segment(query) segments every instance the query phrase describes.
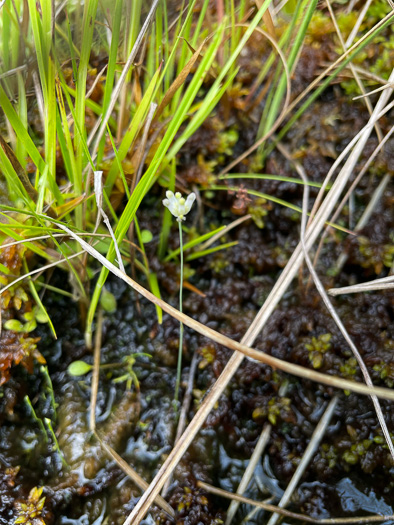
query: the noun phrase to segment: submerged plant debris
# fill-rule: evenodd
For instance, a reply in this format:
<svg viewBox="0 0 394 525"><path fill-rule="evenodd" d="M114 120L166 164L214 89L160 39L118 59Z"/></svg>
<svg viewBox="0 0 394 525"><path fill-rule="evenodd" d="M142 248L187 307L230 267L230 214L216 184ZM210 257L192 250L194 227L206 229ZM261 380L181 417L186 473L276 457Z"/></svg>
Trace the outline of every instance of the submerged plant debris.
<svg viewBox="0 0 394 525"><path fill-rule="evenodd" d="M176 444L179 421L193 421L234 352L185 326L179 404L175 400L180 322L105 270L57 224L65 225L121 269L120 256L129 276L169 304L179 309L179 227L183 232L183 312L205 326L240 342L276 284L299 243L306 176L310 214L331 166L360 130L364 130L383 90L359 99L361 82L368 93L386 84L394 58L389 2L375 0L363 14L357 32L348 42L363 10L363 3L272 2L268 11L257 2L157 2L126 1L57 3L0 1L1 58L0 63L0 134L9 146L0 148L0 276L1 290L0 379L0 524L61 525L123 525ZM305 523L311 519L394 516L393 461L371 398L289 374L257 361L244 358L204 422L141 523L167 525L229 525L229 501L198 482L235 493L263 431L269 436L242 496L279 505L331 400L336 397L335 409L285 507L295 515L279 518L284 523ZM392 108L379 119L352 171L345 192L367 164L366 172L310 252L325 290L390 277L394 270L394 140L390 135L379 153L374 150L392 129ZM253 348L311 371L364 383L359 363L319 295L304 264L255 338ZM392 389L394 382L394 292L389 288L331 298L333 305L358 350L375 386ZM348 48L371 31L367 44L326 84L327 72L317 85L325 87L311 100L302 92ZM276 524L273 512L240 502L231 524ZM394 402L381 398L381 409L392 439L394 435ZM97 210L92 172L103 171L103 209ZM242 160L237 159L267 132L270 136ZM112 223L113 234L100 219L103 210ZM142 43L132 55L138 33ZM299 97L289 113L285 108ZM339 169L323 193L331 188ZM140 34L152 12L152 20Z"/></svg>

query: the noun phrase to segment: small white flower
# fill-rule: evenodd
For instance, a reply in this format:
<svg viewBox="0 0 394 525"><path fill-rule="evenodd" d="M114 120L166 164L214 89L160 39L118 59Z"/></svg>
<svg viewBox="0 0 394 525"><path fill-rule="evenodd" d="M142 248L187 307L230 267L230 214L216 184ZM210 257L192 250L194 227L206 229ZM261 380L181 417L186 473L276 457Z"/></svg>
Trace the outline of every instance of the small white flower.
<svg viewBox="0 0 394 525"><path fill-rule="evenodd" d="M177 217L178 222L185 220L185 216L190 210L196 198L195 192L189 194L186 200L182 196L180 192L176 192L175 194L171 191L167 191L166 196L167 198L163 200L163 205L167 207L170 211L173 216Z"/></svg>

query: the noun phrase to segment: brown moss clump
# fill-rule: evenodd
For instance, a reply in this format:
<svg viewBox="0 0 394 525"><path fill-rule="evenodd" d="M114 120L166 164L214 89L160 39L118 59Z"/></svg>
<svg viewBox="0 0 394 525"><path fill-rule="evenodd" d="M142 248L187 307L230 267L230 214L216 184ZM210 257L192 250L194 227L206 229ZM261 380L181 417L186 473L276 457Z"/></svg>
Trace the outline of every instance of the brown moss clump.
<svg viewBox="0 0 394 525"><path fill-rule="evenodd" d="M38 350L36 344L39 340L39 338L32 338L23 333L18 333L11 330L6 330L1 333L0 340L0 386L10 379L10 370L12 366L20 364L30 373L33 373L34 359L35 359L41 364L45 364L45 359Z"/></svg>

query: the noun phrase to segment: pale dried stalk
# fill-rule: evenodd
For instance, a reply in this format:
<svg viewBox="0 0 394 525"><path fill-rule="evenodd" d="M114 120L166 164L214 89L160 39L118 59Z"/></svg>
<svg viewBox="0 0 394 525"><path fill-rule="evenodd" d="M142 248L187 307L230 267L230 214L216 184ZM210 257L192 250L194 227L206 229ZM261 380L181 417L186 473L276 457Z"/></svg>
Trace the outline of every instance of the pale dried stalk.
<svg viewBox="0 0 394 525"><path fill-rule="evenodd" d="M102 310L100 307L98 314L96 332L94 351L94 358L92 376L91 386L90 407L89 428L91 432L95 432L96 428L96 414L95 416L96 409L99 380L100 359L102 339L102 335L103 315Z"/></svg>
<svg viewBox="0 0 394 525"><path fill-rule="evenodd" d="M326 4L339 39L344 52L350 46L353 41L364 18L367 11L366 6L373 0L368 0L363 8L353 29L346 43L343 39L342 34L337 23L334 11L333 11L330 0L326 0ZM364 101L370 115L372 114L372 106L370 101L365 91L364 86L359 76L352 63L350 61L349 66L350 70L364 98ZM375 129L380 143L382 139L382 133L378 121L375 125ZM354 35L351 34L354 32Z"/></svg>
<svg viewBox="0 0 394 525"><path fill-rule="evenodd" d="M253 146L246 151L222 170L218 175L223 175L228 172L270 137L272 136L275 131L283 121L286 115L290 104L291 90L291 78L290 73L285 56L284 55L277 42L267 33L260 28L257 27L255 30L261 33L269 40L278 53L283 65L286 78L286 94L282 111L281 112L267 133L257 141L255 142ZM244 27L246 24L236 24L235 27Z"/></svg>
<svg viewBox="0 0 394 525"><path fill-rule="evenodd" d="M356 47L360 45L362 41L369 37L371 33L389 20L394 17L394 13L391 12L379 22L370 30L364 35L351 47L344 53L309 85L287 108L284 113L284 117L290 114L293 109L301 102L312 89L316 86L337 66L350 54L354 51ZM245 158L248 156L259 147L261 143L265 141L271 132L270 133L258 140L245 152L223 169L220 174L226 173Z"/></svg>
<svg viewBox="0 0 394 525"><path fill-rule="evenodd" d="M332 398L314 431L310 441L297 468L292 477L278 505L281 509L287 506L294 491L306 469L314 455L334 413L338 400L336 396ZM269 520L267 525L276 525L279 515L278 513L274 513Z"/></svg>
<svg viewBox="0 0 394 525"><path fill-rule="evenodd" d="M368 370L358 350L338 315L327 294L318 276L310 258L305 243L305 231L307 218L309 191L308 181L305 174L301 174L304 181L303 201L301 225L301 242L305 260L316 287L325 305L340 331L342 335L350 347L353 354L356 358L364 378L367 385L371 387L373 386ZM391 439L389 431L385 422L382 410L378 399L375 395L371 395L371 399L373 403L381 428L391 455L394 462L394 446ZM269 525L274 525L270 523Z"/></svg>
<svg viewBox="0 0 394 525"><path fill-rule="evenodd" d="M102 218L111 236L114 246L117 257L119 267L124 274L125 271L119 247L108 217L105 212L102 206L103 197L102 178L102 171L94 171L94 192L95 190L96 203L98 210L95 229L94 234L99 226L100 218Z"/></svg>
<svg viewBox="0 0 394 525"><path fill-rule="evenodd" d="M134 470L128 464L115 450L102 440L96 431L94 431L94 435L108 455L115 461L125 474L129 476L132 481L142 490L146 490L149 484ZM174 510L172 508L159 494L155 499L155 503L161 508L172 518L175 516Z"/></svg>
<svg viewBox="0 0 394 525"><path fill-rule="evenodd" d="M180 413L174 444L178 442L186 426L187 414L189 410L193 395L193 388L195 375L197 368L198 360L197 353L194 353L191 363L190 367L188 380L186 390L183 397L182 406ZM165 498L171 483L172 478L170 477L165 483L161 494L163 498Z"/></svg>
<svg viewBox="0 0 394 525"><path fill-rule="evenodd" d="M270 437L271 429L272 428L270 424L267 424L263 429L261 433L258 441L255 447L252 455L243 475L242 479L237 489L236 495L243 495L247 488L253 475L257 462L261 457ZM227 514L225 525L230 525L238 509L240 502L236 500L233 500L230 505L228 509Z"/></svg>
<svg viewBox="0 0 394 525"><path fill-rule="evenodd" d="M280 514L287 517L319 525L355 524L356 525L363 524L368 525L371 523L377 523L392 520L394 515L385 516L379 515L345 518L337 518L315 519L307 515L303 514L294 513L276 506L247 498L212 486L199 480L196 485L210 493L226 498L234 500L266 510Z"/></svg>
<svg viewBox="0 0 394 525"><path fill-rule="evenodd" d="M375 149L372 154L348 189L344 197L343 197L331 219L330 223L335 223L343 208L362 178L375 158L382 149L394 131L394 125L384 137ZM390 174L386 174L381 181L373 194L370 201L354 229L354 233L360 230L365 226L382 195L391 178ZM331 228L327 226L320 240L314 259L314 266L316 266L319 255L323 246L324 242ZM342 268L347 259L347 255L344 251L339 257L336 266L337 273Z"/></svg>
<svg viewBox="0 0 394 525"><path fill-rule="evenodd" d="M312 208L309 221L311 220L320 204L327 186L329 182L334 174L336 169L344 159L359 140L361 139L363 131L362 131L357 134L341 153L335 161L331 167L319 191L318 195ZM392 102L384 106L381 111L380 110L373 120L377 121L378 120L394 107L394 100ZM394 69L391 75L394 79ZM388 93L386 98L388 99L391 93ZM348 160L352 159L351 154ZM379 103L382 99L382 96L379 100ZM353 164L351 160L349 165ZM354 166L351 168L354 169Z"/></svg>
<svg viewBox="0 0 394 525"><path fill-rule="evenodd" d="M394 87L393 83L385 83L384 85L371 91L365 93L365 94L354 97L351 99L355 101L365 97L368 97L372 95L380 92L388 88L390 88Z"/></svg>
<svg viewBox="0 0 394 525"><path fill-rule="evenodd" d="M337 288L332 288L327 291L331 296L335 296L343 294L349 294L370 291L380 290L384 290L394 288L394 276L391 275L384 278L377 279L367 282L345 287Z"/></svg>
<svg viewBox="0 0 394 525"><path fill-rule="evenodd" d="M224 228L214 235L200 246L200 251L203 251L213 244L220 238L224 235L225 235L231 230L236 227L243 222L253 217L249 214L246 215L241 217L240 217L224 227Z"/></svg>
<svg viewBox="0 0 394 525"><path fill-rule="evenodd" d="M349 35L345 45L347 49L350 45L351 45L355 38L363 21L368 10L372 2L372 0L367 0L363 6L360 12L357 20L353 27L351 32Z"/></svg>

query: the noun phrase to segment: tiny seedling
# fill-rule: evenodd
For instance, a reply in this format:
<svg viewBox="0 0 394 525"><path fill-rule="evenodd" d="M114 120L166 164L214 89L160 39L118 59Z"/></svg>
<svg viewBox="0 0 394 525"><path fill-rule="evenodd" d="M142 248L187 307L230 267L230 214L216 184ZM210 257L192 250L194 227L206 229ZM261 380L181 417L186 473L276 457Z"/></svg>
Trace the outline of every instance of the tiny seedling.
<svg viewBox="0 0 394 525"><path fill-rule="evenodd" d="M114 379L113 378L113 383L117 383L126 382L126 388L130 391L133 382L138 392L139 390L139 382L136 374L133 369L137 357L145 357L152 358L150 354L141 352L132 354L123 358L122 362L117 363L101 364L100 367L101 370L118 368L125 368L126 372L122 375ZM71 363L68 368L69 375L74 376L82 376L87 374L93 369L93 365L87 363L81 360L79 360Z"/></svg>
<svg viewBox="0 0 394 525"><path fill-rule="evenodd" d="M133 368L136 361L136 357L146 357L151 358L152 356L146 353L137 353L127 356L123 359L126 370L125 374L114 379L112 383L117 383L126 382L126 389L129 390L131 389L133 382L138 393L140 389L138 378Z"/></svg>
<svg viewBox="0 0 394 525"><path fill-rule="evenodd" d="M186 200L182 197L181 193L177 192L175 194L171 191L167 191L166 194L167 198L163 200L163 205L167 207L173 216L177 218L179 228L180 250L180 277L179 300L179 310L182 314L182 300L183 278L183 254L182 223L185 219L185 215L190 211L196 197L194 192L190 193ZM181 374L183 339L183 331L184 329L182 321L180 323L179 348L178 353L177 374L174 399L176 403L178 400Z"/></svg>
<svg viewBox="0 0 394 525"><path fill-rule="evenodd" d="M51 436L53 443L53 450L57 452L59 455L62 463L64 467L68 468L69 466L64 457L59 445L57 438L53 429L51 420L48 418L44 418L44 421Z"/></svg>
<svg viewBox="0 0 394 525"><path fill-rule="evenodd" d="M54 418L56 421L57 413L57 409L58 403L56 403L54 394L53 385L49 374L48 367L46 366L40 366L40 371L43 375L45 377L46 385L45 389L48 394L49 392L51 403L51 404L54 414Z"/></svg>
<svg viewBox="0 0 394 525"><path fill-rule="evenodd" d="M39 427L41 431L45 441L46 442L48 441L47 434L42 419L38 417L35 411L30 399L28 395L25 395L24 400L30 411L34 420L35 420Z"/></svg>

